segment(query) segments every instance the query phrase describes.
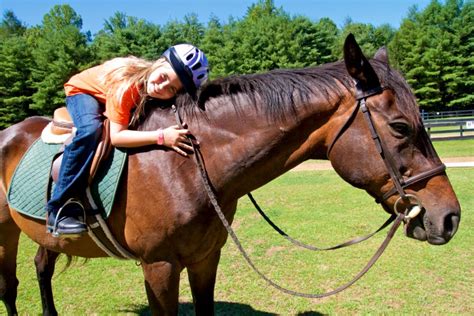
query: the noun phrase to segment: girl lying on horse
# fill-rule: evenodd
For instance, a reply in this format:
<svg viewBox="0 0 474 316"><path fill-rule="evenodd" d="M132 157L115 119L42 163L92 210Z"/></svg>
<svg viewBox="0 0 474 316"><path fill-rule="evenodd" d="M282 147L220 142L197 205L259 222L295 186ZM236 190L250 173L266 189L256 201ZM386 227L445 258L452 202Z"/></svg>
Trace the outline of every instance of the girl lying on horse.
<svg viewBox="0 0 474 316"><path fill-rule="evenodd" d="M183 90L195 98L197 89L207 80L209 71L207 58L201 50L189 44L180 44L169 48L157 61L153 62L134 57L116 58L86 70L74 76L64 85L66 94L66 105L77 131L72 141L65 149L57 183L51 197L46 206L48 214L47 229L57 235L78 235L87 231L82 207L76 203L65 203L75 194L87 186L88 172L94 156L94 151L100 139L102 122L105 115L110 121L110 136L112 145L119 147L136 147L156 144L168 147L185 156L192 149L185 136L190 132L185 128L173 126L152 131L138 131L129 129L130 122L138 119L144 112L144 105L148 99L169 100Z"/></svg>

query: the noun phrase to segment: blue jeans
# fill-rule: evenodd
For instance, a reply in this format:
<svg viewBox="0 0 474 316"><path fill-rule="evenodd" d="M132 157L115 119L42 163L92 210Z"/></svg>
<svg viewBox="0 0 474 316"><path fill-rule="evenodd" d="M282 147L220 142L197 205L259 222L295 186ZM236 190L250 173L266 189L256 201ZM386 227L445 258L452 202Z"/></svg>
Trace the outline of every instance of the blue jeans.
<svg viewBox="0 0 474 316"><path fill-rule="evenodd" d="M69 198L78 196L83 194L88 184L89 173L94 154L102 132L102 126L104 106L97 101L94 97L86 94L78 94L66 98L66 105L69 113L77 129L76 134L71 143L65 147L62 162L59 173L58 182L55 187L51 197L46 206L48 213L56 213Z"/></svg>

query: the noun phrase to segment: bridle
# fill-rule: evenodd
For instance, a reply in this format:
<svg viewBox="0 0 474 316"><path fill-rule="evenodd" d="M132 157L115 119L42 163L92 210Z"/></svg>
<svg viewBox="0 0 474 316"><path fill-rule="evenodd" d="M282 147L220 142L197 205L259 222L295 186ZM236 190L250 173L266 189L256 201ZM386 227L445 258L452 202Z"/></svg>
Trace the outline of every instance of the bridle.
<svg viewBox="0 0 474 316"><path fill-rule="evenodd" d="M405 179L400 173L390 153L386 148L377 131L371 117L370 112L366 104L366 99L375 95L381 94L385 89L380 86L373 89L367 90L357 89L356 104L352 113L349 118L343 125L338 132L328 148L327 154L328 158L332 149L339 138L350 125L354 118L360 108L369 127L372 137L393 181L394 187L382 196L379 202L384 201L398 192L399 196L394 205L394 214L376 232L362 238L358 238L334 247L323 249L319 249L315 247L311 250L328 250L340 248L347 245L357 243L370 237L393 221L394 222L385 239L372 257L362 270L350 281L345 284L325 293L319 294L303 293L287 289L279 285L265 275L258 269L242 246L234 231L225 216L220 207L205 167L203 156L193 140L189 136L188 138L194 151L195 160L202 178L204 187L213 206L221 222L236 245L244 258L253 270L263 279L269 284L283 292L291 295L309 298L322 298L330 296L340 292L352 285L364 275L375 263L382 254L395 234L396 231L403 221L408 221L418 215L422 208L421 200L416 195L406 193L404 189L413 184L444 172L445 168L444 163L431 170L426 171L412 177ZM177 108L173 104L173 109L178 125L182 127L182 121ZM398 207L401 201L413 205L410 209L408 208L404 211L399 211ZM253 197L250 196L253 203Z"/></svg>
<svg viewBox="0 0 474 316"><path fill-rule="evenodd" d="M405 192L406 188L421 181L428 179L445 171L446 166L442 163L432 169L420 173L414 176L408 177L403 177L396 165L395 160L388 149L386 147L375 126L369 109L366 103L367 98L381 94L386 89L379 85L377 87L365 90L361 89L359 84L356 84L356 104L348 120L341 127L328 148L327 157L329 158L333 148L340 136L346 131L353 121L359 109L362 113L366 123L369 128L372 138L375 143L377 150L383 161L389 174L393 184L392 188L381 196L376 199L377 204L383 202L390 197L398 193L399 196L394 205L393 211L396 215L400 213L398 207L402 201L419 207L419 212L422 207L421 200L414 194L409 194ZM409 220L406 213L405 215L406 220ZM417 215L413 213L413 218Z"/></svg>
<svg viewBox="0 0 474 316"><path fill-rule="evenodd" d="M294 239L277 226L265 213L254 198L251 193L247 194L250 200L258 212L269 225L284 238L294 245L313 251L322 251L339 249L359 243L370 238L385 228L396 219L396 216L401 212L399 208L402 202L413 205L410 212L404 211L404 221L406 222L418 215L422 208L421 200L415 195L406 193L404 189L416 183L427 179L435 175L442 173L446 168L444 164L440 164L434 168L411 177L404 178L397 167L394 159L386 147L378 133L373 122L372 117L366 103L367 98L383 93L387 89L380 86L363 91L356 83L356 101L348 118L336 133L327 151L327 157L329 158L333 148L339 138L351 125L360 109L369 128L371 136L375 143L377 150L385 165L394 184L392 188L381 196L376 198L376 203L381 203L398 192L399 196L394 205L393 213L378 229L371 233L364 236L357 237L334 246L324 248L307 244L299 240Z"/></svg>

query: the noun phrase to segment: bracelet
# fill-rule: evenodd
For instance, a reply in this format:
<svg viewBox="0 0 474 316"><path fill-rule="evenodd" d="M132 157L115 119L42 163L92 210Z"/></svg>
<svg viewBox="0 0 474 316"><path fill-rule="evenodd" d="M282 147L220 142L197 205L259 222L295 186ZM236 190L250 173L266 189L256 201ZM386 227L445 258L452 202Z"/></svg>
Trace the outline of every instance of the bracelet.
<svg viewBox="0 0 474 316"><path fill-rule="evenodd" d="M163 129L159 128L161 129L156 130L158 131L157 144L159 145L163 145L164 143L164 133Z"/></svg>

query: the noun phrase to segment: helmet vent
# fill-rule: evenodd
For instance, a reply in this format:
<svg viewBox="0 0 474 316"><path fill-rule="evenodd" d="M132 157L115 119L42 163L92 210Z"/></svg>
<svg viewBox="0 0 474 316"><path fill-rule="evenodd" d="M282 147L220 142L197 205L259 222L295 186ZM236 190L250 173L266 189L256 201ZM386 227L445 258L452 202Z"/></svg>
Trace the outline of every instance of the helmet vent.
<svg viewBox="0 0 474 316"><path fill-rule="evenodd" d="M193 71L194 69L194 71L200 68L201 67L201 63L199 62L195 64L192 68Z"/></svg>

